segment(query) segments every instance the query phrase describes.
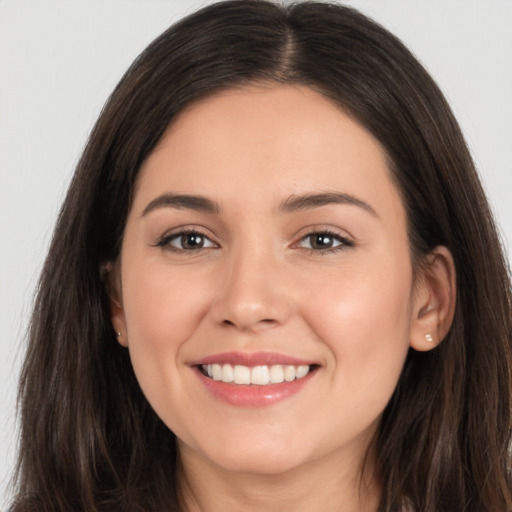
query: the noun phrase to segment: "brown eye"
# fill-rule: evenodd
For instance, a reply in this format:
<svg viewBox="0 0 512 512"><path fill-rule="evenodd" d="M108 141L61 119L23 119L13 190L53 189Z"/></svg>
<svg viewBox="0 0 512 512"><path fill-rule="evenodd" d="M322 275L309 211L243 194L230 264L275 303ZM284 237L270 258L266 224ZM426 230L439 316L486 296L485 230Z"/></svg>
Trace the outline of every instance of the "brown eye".
<svg viewBox="0 0 512 512"><path fill-rule="evenodd" d="M203 247L205 243L205 237L197 233L187 233L179 236L179 243L181 249L190 250L198 249Z"/></svg>
<svg viewBox="0 0 512 512"><path fill-rule="evenodd" d="M211 241L208 237L201 233L196 231L186 231L167 236L164 237L157 245L164 248L175 251L195 251L207 248L216 247L216 244Z"/></svg>
<svg viewBox="0 0 512 512"><path fill-rule="evenodd" d="M319 252L326 251L334 251L348 247L352 247L354 244L349 240L336 234L328 232L314 232L303 237L298 244L299 247Z"/></svg>
<svg viewBox="0 0 512 512"><path fill-rule="evenodd" d="M333 236L325 233L318 234L314 234L309 236L309 243L312 249L329 249L333 247L336 241Z"/></svg>

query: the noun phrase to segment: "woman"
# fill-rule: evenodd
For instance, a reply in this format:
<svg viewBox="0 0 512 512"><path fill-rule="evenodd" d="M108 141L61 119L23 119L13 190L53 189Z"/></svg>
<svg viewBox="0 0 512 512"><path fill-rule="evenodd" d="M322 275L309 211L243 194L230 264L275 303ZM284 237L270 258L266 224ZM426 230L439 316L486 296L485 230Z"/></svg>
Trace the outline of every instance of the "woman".
<svg viewBox="0 0 512 512"><path fill-rule="evenodd" d="M22 425L18 498L13 510L222 510L473 511L510 510L510 283L492 218L462 135L441 93L413 56L389 33L350 8L308 2L285 8L263 1L236 1L210 6L170 28L135 61L112 95L92 133L64 203L41 280L21 384Z"/></svg>

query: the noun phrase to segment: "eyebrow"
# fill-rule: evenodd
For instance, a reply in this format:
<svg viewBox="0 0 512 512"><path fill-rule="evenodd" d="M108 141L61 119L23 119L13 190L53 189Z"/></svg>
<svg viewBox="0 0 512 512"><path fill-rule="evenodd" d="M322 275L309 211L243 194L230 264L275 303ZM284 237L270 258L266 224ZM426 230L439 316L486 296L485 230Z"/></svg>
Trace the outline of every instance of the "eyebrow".
<svg viewBox="0 0 512 512"><path fill-rule="evenodd" d="M279 213L289 213L322 207L334 204L345 204L359 207L376 217L378 217L377 213L368 203L349 194L336 192L324 192L291 196L281 203L278 209ZM144 209L141 216L144 216L157 209L164 208L186 209L205 213L216 214L220 213L221 209L219 204L213 200L203 196L183 194L165 193L152 200Z"/></svg>
<svg viewBox="0 0 512 512"><path fill-rule="evenodd" d="M215 214L220 212L220 206L214 201L203 196L179 194L165 193L152 200L144 209L141 216L144 216L157 209L167 207L178 209L185 209Z"/></svg>
<svg viewBox="0 0 512 512"><path fill-rule="evenodd" d="M349 194L334 192L325 192L323 193L318 193L299 195L292 195L281 204L278 210L283 213L290 213L303 210L312 209L334 204L343 204L356 206L368 212L378 218L377 212L366 202Z"/></svg>

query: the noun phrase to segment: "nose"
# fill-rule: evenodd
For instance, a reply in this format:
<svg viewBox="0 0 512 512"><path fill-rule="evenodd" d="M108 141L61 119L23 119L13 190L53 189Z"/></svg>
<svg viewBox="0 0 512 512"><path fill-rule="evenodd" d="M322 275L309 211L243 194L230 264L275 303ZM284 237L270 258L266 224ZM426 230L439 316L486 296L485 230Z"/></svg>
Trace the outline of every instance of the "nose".
<svg viewBox="0 0 512 512"><path fill-rule="evenodd" d="M226 261L219 290L211 308L211 313L215 322L224 326L229 326L245 333L255 333L276 326L284 324L289 318L293 310L291 287L287 285L283 265L273 255L266 251L248 254L249 251L243 251Z"/></svg>

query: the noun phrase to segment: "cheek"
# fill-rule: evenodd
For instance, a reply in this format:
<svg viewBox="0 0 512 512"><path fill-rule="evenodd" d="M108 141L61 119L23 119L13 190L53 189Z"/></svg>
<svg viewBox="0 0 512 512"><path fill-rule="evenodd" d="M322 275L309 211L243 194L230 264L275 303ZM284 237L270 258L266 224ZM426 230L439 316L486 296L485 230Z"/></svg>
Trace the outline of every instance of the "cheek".
<svg viewBox="0 0 512 512"><path fill-rule="evenodd" d="M205 291L207 287L203 277L196 272L193 276L186 269L172 270L164 263L151 261L147 264L127 266L130 270L123 278L123 296L128 338L128 348L134 372L144 394L153 409L168 427L177 433L187 433L188 429L183 426L193 413L190 408L191 399L184 362L184 347L202 321L208 308L208 298ZM206 286L197 286L201 281Z"/></svg>
<svg viewBox="0 0 512 512"><path fill-rule="evenodd" d="M311 281L307 286L309 299L305 304L303 316L319 339L328 345L333 355L333 364L343 367L343 371L333 374L357 386L365 379L371 384L384 385L392 391L400 373L408 350L411 312L411 298L412 272L406 260L404 265L400 265L398 261L376 267L354 266L320 280Z"/></svg>
<svg viewBox="0 0 512 512"><path fill-rule="evenodd" d="M128 332L134 342L151 345L156 349L164 349L171 346L176 347L191 334L194 327L203 315L207 305L206 288L198 287L193 284L199 276L191 279L187 272L172 272L162 264L150 264L143 268L126 276L123 282L123 292L124 306Z"/></svg>
<svg viewBox="0 0 512 512"><path fill-rule="evenodd" d="M159 397L170 396L178 397L181 389L180 373L183 360L182 347L193 334L207 310L207 299L202 288L193 285L186 272L172 272L164 265L153 262L142 268L130 267L130 273L123 277L123 303L126 321L129 351L132 365L140 385L148 399L159 413L164 412L158 403Z"/></svg>

